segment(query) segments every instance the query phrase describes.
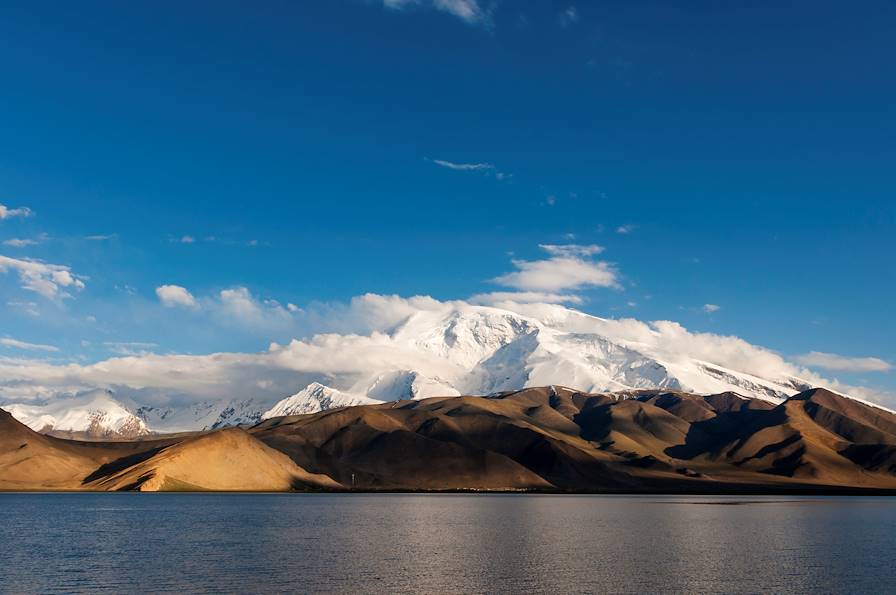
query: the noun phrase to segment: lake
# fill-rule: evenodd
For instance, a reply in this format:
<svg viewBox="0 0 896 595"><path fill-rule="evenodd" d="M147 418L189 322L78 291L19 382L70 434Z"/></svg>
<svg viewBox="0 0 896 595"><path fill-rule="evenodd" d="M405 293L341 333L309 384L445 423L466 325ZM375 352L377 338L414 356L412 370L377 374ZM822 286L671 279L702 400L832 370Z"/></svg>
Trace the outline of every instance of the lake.
<svg viewBox="0 0 896 595"><path fill-rule="evenodd" d="M561 593L896 593L896 498L639 496L340 494L103 494L0 494L0 592L154 592L318 592L451 593L538 592Z"/></svg>

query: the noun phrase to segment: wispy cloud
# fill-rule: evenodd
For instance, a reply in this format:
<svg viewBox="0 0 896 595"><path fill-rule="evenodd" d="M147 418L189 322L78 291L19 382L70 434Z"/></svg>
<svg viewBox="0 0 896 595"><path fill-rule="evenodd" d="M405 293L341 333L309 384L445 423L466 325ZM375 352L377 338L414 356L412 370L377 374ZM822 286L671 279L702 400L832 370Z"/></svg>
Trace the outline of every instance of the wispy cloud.
<svg viewBox="0 0 896 595"><path fill-rule="evenodd" d="M130 341L124 342L104 342L103 346L113 353L120 355L134 356L135 355L144 355L152 353L154 349L158 347L157 343L150 342Z"/></svg>
<svg viewBox="0 0 896 595"><path fill-rule="evenodd" d="M11 300L6 304L9 308L23 312L31 316L38 317L40 314L37 303L32 301Z"/></svg>
<svg viewBox="0 0 896 595"><path fill-rule="evenodd" d="M440 159L431 159L424 159L442 167L457 171L476 172L480 172L488 176L492 176L499 181L510 181L514 174L498 170L496 166L492 163L486 162L456 162Z"/></svg>
<svg viewBox="0 0 896 595"><path fill-rule="evenodd" d="M562 245L546 244L541 244L538 246L552 256L567 257L580 257L591 256L602 253L605 249L601 246L593 244L589 245L569 244Z"/></svg>
<svg viewBox="0 0 896 595"><path fill-rule="evenodd" d="M721 308L721 306L714 304L709 303L702 305L701 310L706 313L713 313L718 312Z"/></svg>
<svg viewBox="0 0 896 595"><path fill-rule="evenodd" d="M116 237L116 234L99 234L86 236L83 238L88 241L104 241L112 239Z"/></svg>
<svg viewBox="0 0 896 595"><path fill-rule="evenodd" d="M802 365L836 371L851 372L887 372L893 369L893 364L882 359L874 357L850 357L831 353L813 351L806 354L797 356L795 360Z"/></svg>
<svg viewBox="0 0 896 595"><path fill-rule="evenodd" d="M53 352L59 352L58 348L52 345L32 343L23 341L8 337L0 337L0 345L23 350Z"/></svg>
<svg viewBox="0 0 896 595"><path fill-rule="evenodd" d="M564 27L567 27L576 23L580 20L579 14L575 6L570 6L561 12L559 18L560 25Z"/></svg>
<svg viewBox="0 0 896 595"><path fill-rule="evenodd" d="M32 239L11 238L3 241L3 245L18 248L26 247L36 245L40 243L38 240Z"/></svg>
<svg viewBox="0 0 896 595"><path fill-rule="evenodd" d="M495 166L494 164L482 162L483 163L460 163L437 159L433 159L432 162L440 166L455 170L464 171L473 171L494 170Z"/></svg>
<svg viewBox="0 0 896 595"><path fill-rule="evenodd" d="M0 203L0 220L18 217L24 218L33 215L33 211L27 207L10 208Z"/></svg>
<svg viewBox="0 0 896 595"><path fill-rule="evenodd" d="M50 239L48 234L42 233L33 238L13 238L2 241L3 245L17 248L21 248L40 244Z"/></svg>
<svg viewBox="0 0 896 595"><path fill-rule="evenodd" d="M190 245L202 242L209 243L216 243L229 246L245 246L249 247L270 246L270 242L253 238L248 240L240 239L234 239L212 235L207 235L200 237L193 235L188 234L177 237L169 237L168 241L177 244L185 244Z"/></svg>
<svg viewBox="0 0 896 595"><path fill-rule="evenodd" d="M291 320L291 313L301 312L298 308L283 307L277 300L269 299L260 299L252 295L248 288L240 286L220 291L216 301L212 303L215 314L224 323L253 328L270 328L284 325Z"/></svg>
<svg viewBox="0 0 896 595"><path fill-rule="evenodd" d="M199 307L199 303L191 293L186 288L176 285L163 285L156 288L155 293L163 305L167 307L181 307L194 309Z"/></svg>
<svg viewBox="0 0 896 595"><path fill-rule="evenodd" d="M17 259L0 255L0 274L11 270L17 272L22 288L39 294L50 299L67 298L72 296L66 290L71 289L80 290L85 287L82 277L72 274L68 266L45 263L40 261L28 259Z"/></svg>
<svg viewBox="0 0 896 595"><path fill-rule="evenodd" d="M454 16L470 24L487 24L491 21L489 11L482 8L477 0L383 0L383 5L387 8L399 11L414 7L428 8L437 10Z"/></svg>
<svg viewBox="0 0 896 595"><path fill-rule="evenodd" d="M625 224L617 227L615 231L619 234L629 234L633 232L636 228L636 226L632 224Z"/></svg>

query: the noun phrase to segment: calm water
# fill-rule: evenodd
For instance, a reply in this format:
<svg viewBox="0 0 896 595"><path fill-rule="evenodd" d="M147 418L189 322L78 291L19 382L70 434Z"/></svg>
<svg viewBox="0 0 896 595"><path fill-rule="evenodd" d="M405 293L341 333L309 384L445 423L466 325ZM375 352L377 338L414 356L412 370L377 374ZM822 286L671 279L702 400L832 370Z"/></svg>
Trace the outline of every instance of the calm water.
<svg viewBox="0 0 896 595"><path fill-rule="evenodd" d="M496 592L701 593L896 593L896 498L769 498L470 495L362 495L4 494L0 496L0 592L273 592L492 593Z"/></svg>

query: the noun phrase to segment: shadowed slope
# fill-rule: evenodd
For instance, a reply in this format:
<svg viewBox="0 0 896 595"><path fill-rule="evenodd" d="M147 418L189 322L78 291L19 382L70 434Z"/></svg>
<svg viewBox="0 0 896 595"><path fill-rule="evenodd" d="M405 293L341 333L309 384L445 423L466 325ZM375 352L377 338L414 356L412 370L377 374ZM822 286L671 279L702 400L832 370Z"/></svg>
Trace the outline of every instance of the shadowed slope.
<svg viewBox="0 0 896 595"><path fill-rule="evenodd" d="M895 428L896 415L822 389L815 389L798 394L772 409L741 410L719 414L715 417L692 425L685 445L671 448L667 451L670 456L694 462L710 462L730 465L737 468L829 485L872 486L896 486L893 455L896 437L889 432Z"/></svg>

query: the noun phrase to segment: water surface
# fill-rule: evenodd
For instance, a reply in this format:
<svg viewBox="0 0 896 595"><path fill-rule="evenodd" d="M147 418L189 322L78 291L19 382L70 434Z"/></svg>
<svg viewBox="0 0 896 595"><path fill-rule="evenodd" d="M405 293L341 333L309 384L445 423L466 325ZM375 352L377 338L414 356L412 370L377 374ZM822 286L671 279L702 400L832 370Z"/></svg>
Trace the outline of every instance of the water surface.
<svg viewBox="0 0 896 595"><path fill-rule="evenodd" d="M545 495L63 494L0 494L0 592L154 592L280 592L493 593L497 592L606 593L896 593L896 499L877 498L569 496Z"/></svg>

